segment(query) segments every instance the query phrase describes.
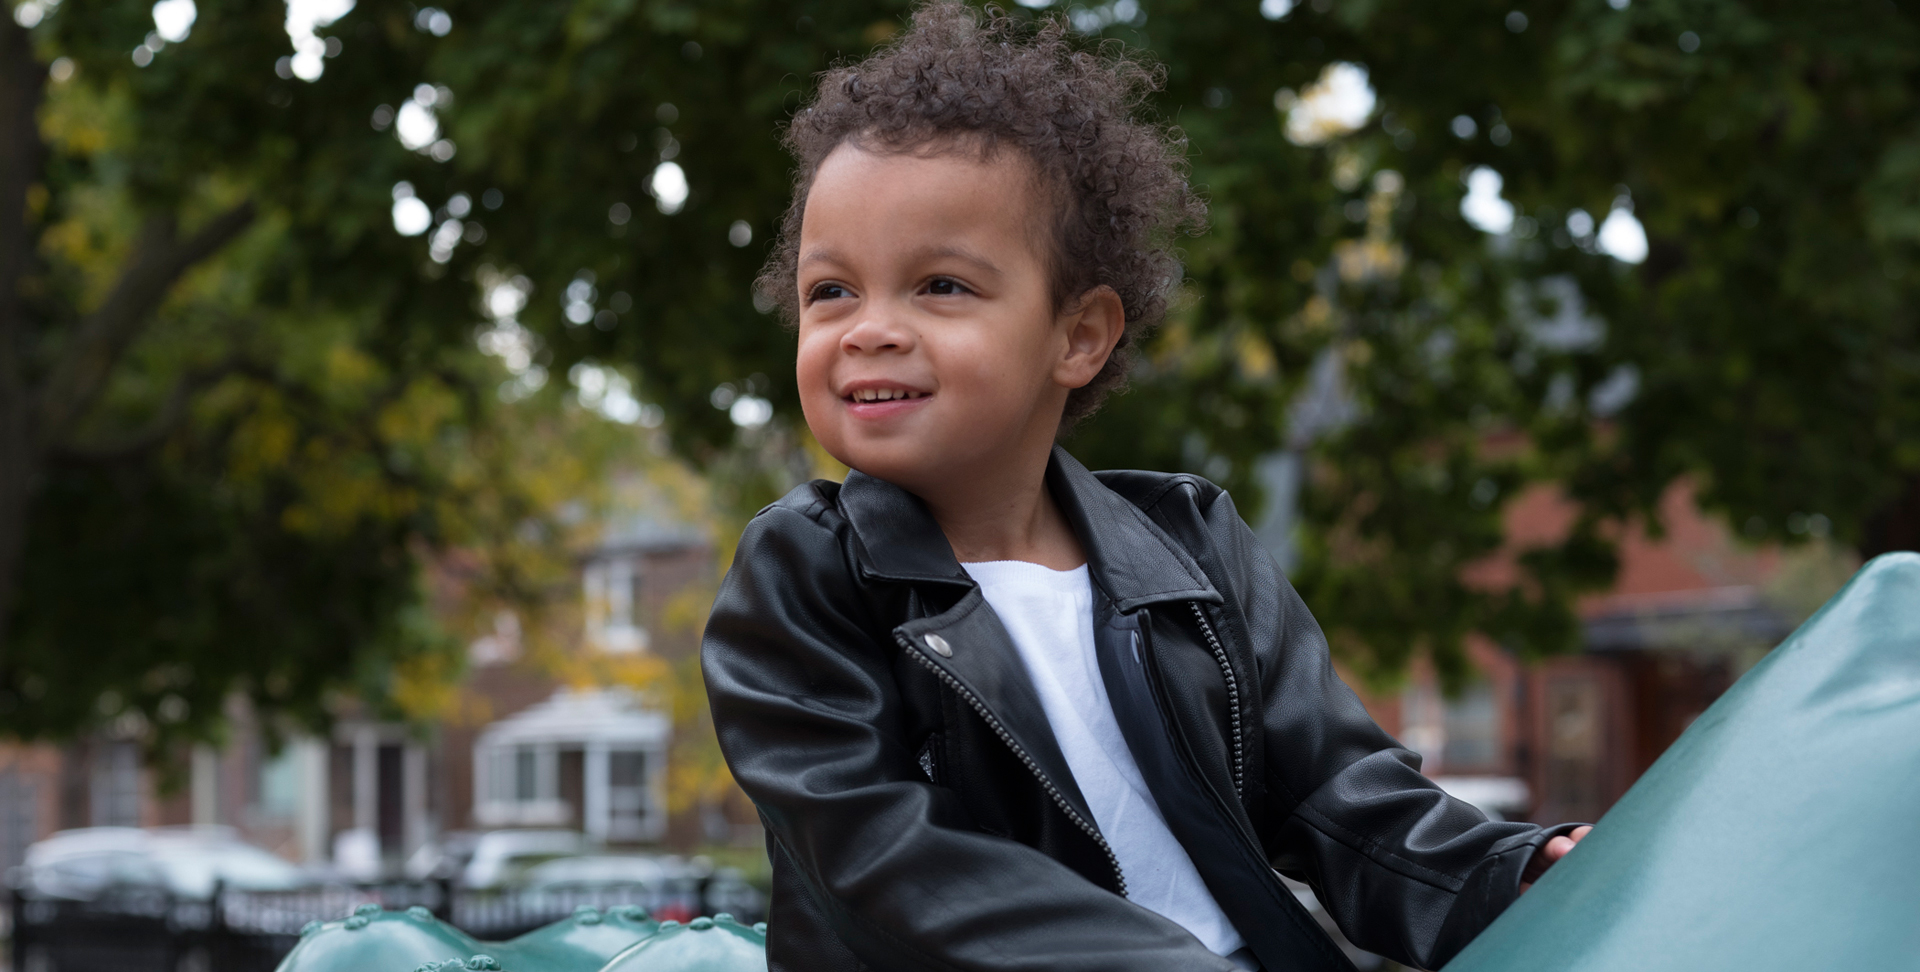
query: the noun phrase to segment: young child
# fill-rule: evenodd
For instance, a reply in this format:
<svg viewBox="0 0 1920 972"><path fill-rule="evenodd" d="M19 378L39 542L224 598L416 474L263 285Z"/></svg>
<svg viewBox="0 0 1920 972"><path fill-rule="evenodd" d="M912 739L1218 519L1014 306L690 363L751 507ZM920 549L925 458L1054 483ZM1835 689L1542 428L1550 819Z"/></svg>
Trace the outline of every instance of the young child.
<svg viewBox="0 0 1920 972"><path fill-rule="evenodd" d="M1345 934L1361 947L1418 967L1443 965L1573 841L1529 824L1491 822L1418 774L1418 759L1381 731L1334 672L1318 625L1218 487L1191 475L1088 471L1053 443L1123 381L1131 354L1181 278L1169 239L1203 217L1172 137L1131 114L1157 75L1123 55L1074 52L1057 22L1029 32L1004 16L942 1L919 9L910 30L882 53L827 73L785 138L799 163L794 202L762 285L798 324L797 379L806 420L821 446L853 470L842 484L816 480L762 511L747 528L706 630L702 658L720 743L736 779L763 815L774 874L768 953L773 970L1281 970L1346 968L1346 962L1275 872L1308 881Z"/></svg>

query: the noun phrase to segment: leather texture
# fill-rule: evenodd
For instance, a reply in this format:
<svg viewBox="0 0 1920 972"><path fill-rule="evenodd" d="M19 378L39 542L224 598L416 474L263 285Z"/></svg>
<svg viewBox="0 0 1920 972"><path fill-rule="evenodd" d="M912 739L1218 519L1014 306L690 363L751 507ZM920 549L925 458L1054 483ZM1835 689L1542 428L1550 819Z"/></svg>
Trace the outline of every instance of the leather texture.
<svg viewBox="0 0 1920 972"><path fill-rule="evenodd" d="M1783 972L1920 969L1920 853L1911 833L1920 813L1920 554L1895 552L1870 561L1832 600L1709 707L1612 808L1590 835L1448 967L1448 972Z"/></svg>
<svg viewBox="0 0 1920 972"><path fill-rule="evenodd" d="M747 527L704 632L703 666L719 742L735 778L762 813L774 869L768 956L772 970L1093 970L1236 969L1171 921L1125 900L1123 879L1072 778L1014 645L921 502L904 490L855 472L842 484L816 480L762 511ZM1312 886L1344 933L1358 946L1415 967L1439 967L1515 899L1523 866L1555 830L1490 820L1419 775L1419 759L1378 728L1334 671L1319 626L1219 488L1192 475L1089 471L1056 448L1046 484L1085 548L1096 595L1140 629L1189 773L1214 791L1257 857ZM935 652L926 636L942 638L949 653Z"/></svg>
<svg viewBox="0 0 1920 972"><path fill-rule="evenodd" d="M1189 855L1211 895L1245 941L1245 947L1264 967L1302 972L1356 972L1351 963L1256 850L1256 844L1235 822L1228 798L1190 769L1198 762L1181 754L1186 745L1180 727L1166 716L1169 706L1158 698L1150 652L1136 618L1097 609L1095 623L1097 660L1112 708L1124 738L1166 824Z"/></svg>

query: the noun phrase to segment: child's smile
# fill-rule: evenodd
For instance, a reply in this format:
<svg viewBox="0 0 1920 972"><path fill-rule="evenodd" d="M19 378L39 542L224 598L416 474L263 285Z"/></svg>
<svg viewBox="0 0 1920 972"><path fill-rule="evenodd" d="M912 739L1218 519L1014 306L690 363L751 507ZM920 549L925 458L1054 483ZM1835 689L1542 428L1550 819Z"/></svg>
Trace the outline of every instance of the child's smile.
<svg viewBox="0 0 1920 972"><path fill-rule="evenodd" d="M932 394L930 391L906 387L897 383L882 381L859 381L843 389L842 400L847 403L848 412L858 419L876 421L903 414L927 403Z"/></svg>

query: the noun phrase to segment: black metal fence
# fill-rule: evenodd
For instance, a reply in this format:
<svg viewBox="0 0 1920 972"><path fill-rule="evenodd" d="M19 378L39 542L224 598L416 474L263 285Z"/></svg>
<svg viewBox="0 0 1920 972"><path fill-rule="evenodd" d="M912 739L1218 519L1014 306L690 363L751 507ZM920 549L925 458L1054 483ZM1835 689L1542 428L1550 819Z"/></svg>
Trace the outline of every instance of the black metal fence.
<svg viewBox="0 0 1920 972"><path fill-rule="evenodd" d="M113 892L88 901L29 899L16 892L13 899L13 967L16 972L57 972L61 970L193 970L196 966L189 953L209 922L206 902L179 902L162 892L143 889Z"/></svg>
<svg viewBox="0 0 1920 972"><path fill-rule="evenodd" d="M181 899L152 888L116 890L86 901L39 898L12 892L12 955L14 972L271 972L298 941L301 929L310 922L340 919L362 904L373 903L395 910L421 905L479 940L508 939L570 916L580 907L642 906L659 919L683 919L726 911L746 921L758 920L763 904L758 892L740 881L687 879L656 886L606 885L498 892L462 890L440 881L388 883L264 892L217 888L212 900Z"/></svg>

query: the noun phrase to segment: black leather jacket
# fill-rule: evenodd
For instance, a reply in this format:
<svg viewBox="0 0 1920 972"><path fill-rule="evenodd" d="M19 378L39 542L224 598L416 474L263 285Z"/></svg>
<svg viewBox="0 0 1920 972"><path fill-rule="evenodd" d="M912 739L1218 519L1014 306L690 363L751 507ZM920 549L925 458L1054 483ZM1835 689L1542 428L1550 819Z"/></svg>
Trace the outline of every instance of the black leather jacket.
<svg viewBox="0 0 1920 972"><path fill-rule="evenodd" d="M747 527L704 634L703 667L720 744L735 778L763 815L774 872L768 955L773 970L1219 970L1234 969L1173 922L1125 900L1124 877L1075 784L1014 645L921 502L900 488L856 472L842 485L816 480L762 511ZM1195 476L1125 471L1094 474L1056 448L1047 485L1087 551L1096 596L1149 629L1148 651L1199 774L1232 802L1243 832L1278 871L1310 883L1348 938L1363 948L1418 967L1439 967L1515 899L1522 869L1551 832L1529 824L1492 822L1418 773L1419 758L1380 730L1333 669L1319 626L1219 488ZM943 637L949 655L928 648L929 633Z"/></svg>

